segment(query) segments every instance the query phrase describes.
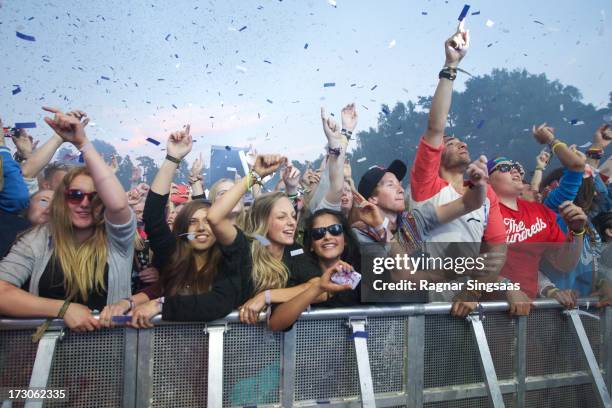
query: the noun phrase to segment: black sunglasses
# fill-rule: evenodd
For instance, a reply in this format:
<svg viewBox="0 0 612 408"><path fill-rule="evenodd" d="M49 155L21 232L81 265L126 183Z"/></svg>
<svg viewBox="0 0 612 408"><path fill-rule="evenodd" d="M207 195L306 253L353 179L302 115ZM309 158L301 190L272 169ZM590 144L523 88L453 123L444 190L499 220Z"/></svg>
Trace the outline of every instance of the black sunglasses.
<svg viewBox="0 0 612 408"><path fill-rule="evenodd" d="M329 232L333 236L340 236L343 232L343 226L340 224L334 224L326 227L314 228L311 231L312 240L317 241L325 237L326 232Z"/></svg>
<svg viewBox="0 0 612 408"><path fill-rule="evenodd" d="M498 170L503 173L505 173L509 172L513 169L517 170L522 177L525 173L524 169L520 163L514 162L512 163L503 163L496 166L491 170L490 174L491 174Z"/></svg>
<svg viewBox="0 0 612 408"><path fill-rule="evenodd" d="M80 190L76 189L70 189L65 191L65 197L67 201L73 204L79 204L87 197L90 203L96 198L97 192L86 193Z"/></svg>

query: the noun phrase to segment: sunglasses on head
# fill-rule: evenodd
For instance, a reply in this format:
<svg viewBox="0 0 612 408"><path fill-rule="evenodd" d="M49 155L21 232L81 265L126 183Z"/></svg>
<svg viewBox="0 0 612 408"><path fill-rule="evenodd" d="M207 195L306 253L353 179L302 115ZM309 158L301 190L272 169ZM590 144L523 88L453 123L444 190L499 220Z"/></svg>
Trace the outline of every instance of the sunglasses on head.
<svg viewBox="0 0 612 408"><path fill-rule="evenodd" d="M343 228L341 224L334 224L326 227L314 228L311 231L312 240L317 241L325 237L326 232L329 232L333 236L340 236L343 232Z"/></svg>
<svg viewBox="0 0 612 408"><path fill-rule="evenodd" d="M511 162L513 163L503 163L496 166L491 170L490 174L491 174L498 170L503 173L505 173L509 172L513 169L517 170L522 177L525 173L524 169L520 163L516 162Z"/></svg>
<svg viewBox="0 0 612 408"><path fill-rule="evenodd" d="M90 203L96 198L97 192L86 193L80 190L76 189L70 189L65 192L65 197L67 201L73 204L79 204L87 197Z"/></svg>

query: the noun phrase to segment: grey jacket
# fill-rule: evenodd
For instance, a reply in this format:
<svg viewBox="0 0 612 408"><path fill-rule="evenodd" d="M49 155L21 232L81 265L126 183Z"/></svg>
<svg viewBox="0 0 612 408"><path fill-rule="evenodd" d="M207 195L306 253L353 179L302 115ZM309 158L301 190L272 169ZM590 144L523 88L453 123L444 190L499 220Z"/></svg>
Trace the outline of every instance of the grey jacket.
<svg viewBox="0 0 612 408"><path fill-rule="evenodd" d="M45 224L34 228L18 239L7 256L0 261L0 279L21 288L30 277L29 292L38 296L39 281L53 253L53 249L49 225ZM131 274L134 249L134 239L136 231L136 220L133 212L130 221L123 225L114 225L105 220L105 224L107 235L108 251L107 262L109 266L108 274L107 303L109 304L131 295Z"/></svg>

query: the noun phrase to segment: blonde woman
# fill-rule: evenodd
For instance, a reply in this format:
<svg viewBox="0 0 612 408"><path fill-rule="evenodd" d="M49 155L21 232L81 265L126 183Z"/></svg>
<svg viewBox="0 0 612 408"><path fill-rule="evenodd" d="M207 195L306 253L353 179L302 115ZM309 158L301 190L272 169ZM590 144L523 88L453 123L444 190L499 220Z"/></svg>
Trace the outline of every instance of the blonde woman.
<svg viewBox="0 0 612 408"><path fill-rule="evenodd" d="M87 138L84 128L88 120L85 113L78 111L70 115L63 114L57 108L42 109L55 114L54 118L45 118L46 123L66 141L71 143L81 152L86 167L70 169L56 190L51 207L51 219L49 223L37 227L22 236L15 244L8 255L0 263L0 314L15 317L34 317L63 318L67 326L76 331L91 331L100 327L100 322L91 315L94 309L101 310L108 304L130 296L130 276L136 220L128 204L126 194L117 178ZM20 289L29 280L28 291Z"/></svg>
<svg viewBox="0 0 612 408"><path fill-rule="evenodd" d="M251 208L244 232L233 224L228 216L247 191L264 177L275 171L285 159L277 155L257 156L252 171L216 200L208 212L207 220L219 244L225 263L223 274L216 279L209 293L195 295L166 297L159 303L164 320L207 321L223 317L240 305L240 320L247 323L255 323L260 313L268 304L285 302L310 287L309 281L319 276L321 272L316 262L304 255L302 248L293 242L297 226L295 211L292 204L285 194L277 192L259 196Z"/></svg>

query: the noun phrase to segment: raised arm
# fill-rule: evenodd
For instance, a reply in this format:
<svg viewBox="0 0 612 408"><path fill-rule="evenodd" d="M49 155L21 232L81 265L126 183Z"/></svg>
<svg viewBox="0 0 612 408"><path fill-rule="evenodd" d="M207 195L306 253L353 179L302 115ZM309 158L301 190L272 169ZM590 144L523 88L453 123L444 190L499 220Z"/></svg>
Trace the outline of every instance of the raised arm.
<svg viewBox="0 0 612 408"><path fill-rule="evenodd" d="M170 193L171 186L174 175L182 159L191 151L193 144L192 138L190 134L190 125L186 125L183 130L172 132L168 138L166 147L167 155L155 177L150 190L160 195L165 195Z"/></svg>
<svg viewBox="0 0 612 408"><path fill-rule="evenodd" d="M230 245L235 239L237 232L232 222L228 217L232 210L252 185L256 183L260 183L262 178L274 172L286 159L279 155L259 155L256 159L251 172L234 184L232 188L216 200L208 212L207 218L218 241L223 245Z"/></svg>
<svg viewBox="0 0 612 408"><path fill-rule="evenodd" d="M539 191L541 182L542 181L543 173L550 160L550 153L544 148L538 155L536 159L536 166L530 183L533 188L537 191Z"/></svg>
<svg viewBox="0 0 612 408"><path fill-rule="evenodd" d="M191 187L192 191L192 196L204 196L203 176L201 173L204 162L201 153L200 153L198 158L195 159L190 170L189 179L189 183Z"/></svg>
<svg viewBox="0 0 612 408"><path fill-rule="evenodd" d="M463 58L466 55L470 40L469 31L464 30L464 21L459 23L456 33L446 41L444 45L446 58L443 70L433 97L429 115L427 130L424 135L424 140L431 146L436 147L442 144L447 118L451 105L453 81L456 74L456 69Z"/></svg>
<svg viewBox="0 0 612 408"><path fill-rule="evenodd" d="M606 147L612 142L612 129L609 129L609 124L604 124L597 129L593 136L592 143L591 147L587 150L586 154L587 158L587 162L593 169L597 169L599 167L600 161L603 156L605 152Z"/></svg>
<svg viewBox="0 0 612 408"><path fill-rule="evenodd" d="M81 111L74 111L74 115L66 115L56 108L45 107L42 109L55 114L54 118L45 117L45 122L65 140L73 144L81 152L85 163L92 176L97 192L105 206L105 217L112 224L125 224L132 218L132 213L128 203L126 194L121 184L113 172L96 150L87 137L84 128L87 121L86 114Z"/></svg>
<svg viewBox="0 0 612 408"><path fill-rule="evenodd" d="M569 170L577 172L583 172L585 165L585 159L572 151L567 145L556 138L554 132L554 128L550 127L545 123L544 123L537 127L533 126L532 131L533 131L533 135L537 142L541 144L548 144L551 148L553 154L557 155L563 166Z"/></svg>

